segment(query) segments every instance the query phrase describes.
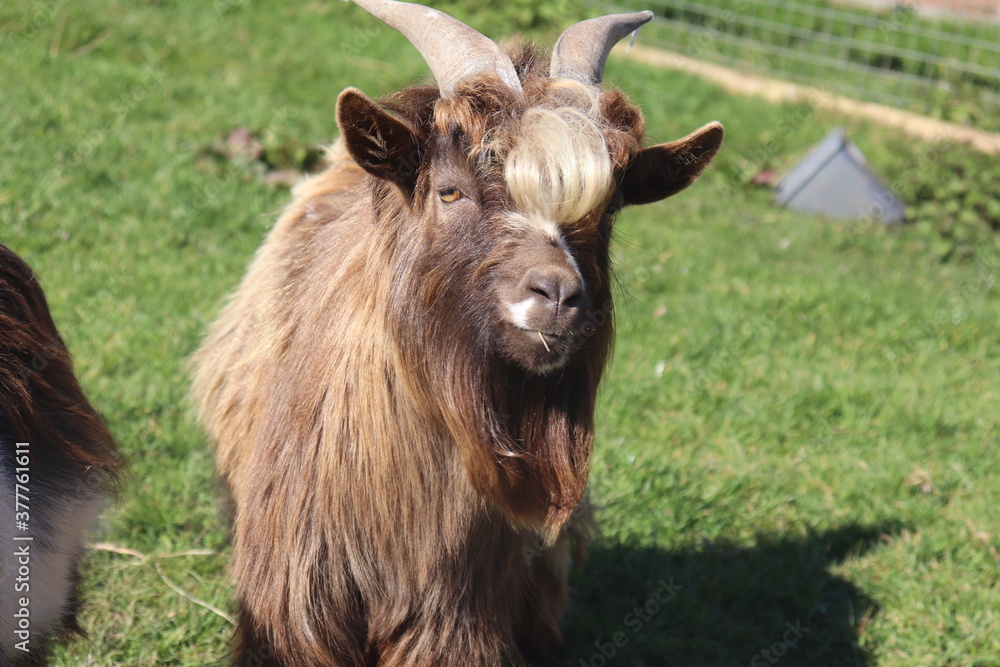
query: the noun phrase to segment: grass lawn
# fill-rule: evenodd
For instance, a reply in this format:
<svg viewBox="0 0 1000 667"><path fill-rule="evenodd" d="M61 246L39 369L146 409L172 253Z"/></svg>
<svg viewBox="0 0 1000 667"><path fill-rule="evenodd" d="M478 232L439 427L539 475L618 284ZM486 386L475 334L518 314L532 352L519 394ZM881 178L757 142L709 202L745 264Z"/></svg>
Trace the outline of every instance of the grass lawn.
<svg viewBox="0 0 1000 667"><path fill-rule="evenodd" d="M1000 258L991 244L944 263L936 236L922 229L895 231L798 215L773 208L765 190L744 188L741 175L762 166L789 166L836 124L843 124L887 180L908 179L937 149L843 117L734 97L692 78L615 60L605 79L622 87L646 110L652 140L673 140L713 118L725 122L728 141L715 165L693 189L658 205L627 211L618 222L619 332L615 360L603 387L591 484L603 533L586 565L574 575L575 605L566 619L567 650L552 665L1000 666L1000 286ZM231 624L198 600L232 614L231 587L225 576L227 527L212 473L212 451L191 416L185 362L290 195L263 181L259 162L215 160L209 149L239 125L259 134L272 161L287 163L335 136L334 101L348 84L379 95L425 74L425 66L400 36L346 2L304 3L285 10L278 3L90 0L76 3L8 3L1 6L0 239L35 266L92 402L103 412L132 464L131 480L96 539L146 556L95 549L86 558L83 621L89 636L57 651L55 665L209 665L224 660Z"/></svg>

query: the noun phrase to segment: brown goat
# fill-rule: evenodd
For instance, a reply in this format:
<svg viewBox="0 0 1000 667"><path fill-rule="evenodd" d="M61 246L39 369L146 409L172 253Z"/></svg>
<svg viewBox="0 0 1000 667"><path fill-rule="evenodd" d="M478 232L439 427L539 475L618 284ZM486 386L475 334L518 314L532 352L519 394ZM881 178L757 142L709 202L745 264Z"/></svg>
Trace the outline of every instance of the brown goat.
<svg viewBox="0 0 1000 667"><path fill-rule="evenodd" d="M715 122L679 141L643 149L642 114L618 91L599 88L605 59L613 43L652 18L649 12L591 19L566 30L550 59L533 45L504 50L462 23L424 6L380 0L358 0L361 5L405 34L428 61L439 87L413 86L377 103L353 88L342 92L336 110L342 139L330 150L330 168L295 188L295 200L280 219L194 360L199 415L217 446L217 466L233 500L233 561L240 615L234 665L495 665L558 644L570 562L585 547L588 513L584 493L592 444L595 395L612 343L610 249L613 217L623 205L658 201L692 184L718 151L723 129Z"/></svg>
<svg viewBox="0 0 1000 667"><path fill-rule="evenodd" d="M2 559L0 603L0 665L45 665L47 645L54 637L80 631L75 618L80 604L77 596L78 564L84 548L84 534L95 525L98 512L111 493L122 468L120 453L106 426L85 397L75 377L70 358L49 313L46 299L30 267L8 249L0 244L0 481L0 537L7 555Z"/></svg>

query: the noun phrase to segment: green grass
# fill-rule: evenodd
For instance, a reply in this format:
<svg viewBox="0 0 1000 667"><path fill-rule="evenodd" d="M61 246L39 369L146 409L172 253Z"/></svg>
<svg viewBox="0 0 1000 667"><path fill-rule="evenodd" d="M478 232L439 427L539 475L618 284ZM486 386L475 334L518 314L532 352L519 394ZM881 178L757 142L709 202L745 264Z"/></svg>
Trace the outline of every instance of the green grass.
<svg viewBox="0 0 1000 667"><path fill-rule="evenodd" d="M913 166L937 158L933 148L842 117L731 96L687 76L611 61L606 79L624 87L647 111L651 139L671 140L716 117L728 126L724 152L699 184L668 202L626 212L619 222L619 334L615 360L602 391L591 485L603 532L588 563L574 575L575 605L567 620L567 649L554 665L602 664L601 648L619 665L756 665L797 665L1000 666L1000 471L998 254L990 243L943 263L939 235L916 227L898 231L775 210L766 191L744 188L744 175L762 166L788 166L835 124L843 124L887 180L913 181ZM346 3L308 4L291 10L246 3L161 2L142 4L95 0L87 3L9 4L0 7L4 91L0 99L0 239L36 267L91 400L102 410L132 464L132 479L97 539L148 554L148 560L96 549L86 558L84 624L90 636L58 651L56 665L202 665L219 663L228 648L229 622L171 589L164 578L194 597L232 612L224 516L211 468L212 452L190 415L184 364L289 195L262 182L258 165L208 160L206 150L239 125L261 132L275 155L333 139L335 95L348 84L377 95L424 74L424 67L403 39ZM634 610L661 595L654 614Z"/></svg>

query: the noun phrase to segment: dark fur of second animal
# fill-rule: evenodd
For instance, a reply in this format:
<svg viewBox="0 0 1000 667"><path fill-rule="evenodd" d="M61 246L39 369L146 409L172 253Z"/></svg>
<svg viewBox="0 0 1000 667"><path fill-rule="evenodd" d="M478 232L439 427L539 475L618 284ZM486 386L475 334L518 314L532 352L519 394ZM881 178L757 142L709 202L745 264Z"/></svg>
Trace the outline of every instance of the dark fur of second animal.
<svg viewBox="0 0 1000 667"><path fill-rule="evenodd" d="M45 664L46 644L54 638L79 631L76 618L80 603L76 592L78 577L77 564L83 550L83 536L96 517L96 511L112 493L123 468L122 458L107 427L84 395L74 375L70 357L50 315L45 296L31 268L6 247L0 245L0 456L0 487L11 492L0 501L14 509L16 489L21 492L19 512L25 512L29 530L17 535L34 537L31 542L4 542L28 549L29 575L18 580L19 558L6 559L6 588L0 593L1 629L14 622L13 612L21 597L30 599L31 627L27 653L14 648L17 639L12 631L5 631L0 646L0 664ZM0 536L14 530L13 512L11 526L0 526ZM28 443L18 451L17 442Z"/></svg>

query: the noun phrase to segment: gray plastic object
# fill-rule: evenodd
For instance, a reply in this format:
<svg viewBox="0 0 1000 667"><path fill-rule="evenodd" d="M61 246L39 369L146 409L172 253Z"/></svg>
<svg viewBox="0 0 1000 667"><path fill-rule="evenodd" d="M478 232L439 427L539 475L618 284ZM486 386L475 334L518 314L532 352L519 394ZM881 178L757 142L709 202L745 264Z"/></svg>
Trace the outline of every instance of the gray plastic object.
<svg viewBox="0 0 1000 667"><path fill-rule="evenodd" d="M775 199L781 205L794 210L845 219L867 219L889 223L902 221L905 211L904 203L871 169L860 150L847 138L843 128L836 128L811 150L807 156L786 175L776 188Z"/></svg>

